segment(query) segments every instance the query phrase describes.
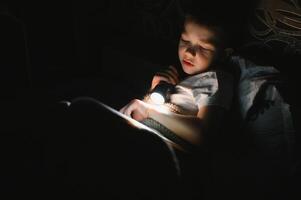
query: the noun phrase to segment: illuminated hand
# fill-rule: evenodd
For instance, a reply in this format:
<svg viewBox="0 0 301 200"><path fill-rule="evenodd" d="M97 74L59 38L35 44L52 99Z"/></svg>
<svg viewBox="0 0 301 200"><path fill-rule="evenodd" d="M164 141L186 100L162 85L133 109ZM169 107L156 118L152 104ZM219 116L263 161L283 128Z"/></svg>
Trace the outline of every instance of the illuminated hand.
<svg viewBox="0 0 301 200"><path fill-rule="evenodd" d="M138 121L140 121L149 117L149 112L148 112L151 107L152 106L140 100L136 99L134 99L128 104L122 108L121 107L120 112Z"/></svg>
<svg viewBox="0 0 301 200"><path fill-rule="evenodd" d="M171 84L176 85L179 81L179 75L175 67L171 66L168 66L170 67L166 70L162 72L158 72L153 78L151 86L151 90L154 89L157 84L159 84L160 81L164 81Z"/></svg>

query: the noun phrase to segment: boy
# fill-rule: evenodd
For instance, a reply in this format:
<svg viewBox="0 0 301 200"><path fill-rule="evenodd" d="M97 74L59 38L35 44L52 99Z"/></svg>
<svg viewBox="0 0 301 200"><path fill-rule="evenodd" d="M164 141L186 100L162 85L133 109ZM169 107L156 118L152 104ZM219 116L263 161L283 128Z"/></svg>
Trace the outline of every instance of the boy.
<svg viewBox="0 0 301 200"><path fill-rule="evenodd" d="M143 101L136 99L132 101L121 109L120 112L137 120L143 122L150 119L156 123L158 122L164 130L169 130L175 137L184 142L196 147L200 146L204 141L206 135L216 132L220 126L231 103L233 94L232 87L232 79L231 75L222 70L222 53L224 49L223 40L223 30L218 26L212 25L210 21L206 22L187 14L184 21L184 27L180 39L178 49L178 55L185 78L180 81L176 69L172 67L163 75L159 74L153 77L151 88L152 90L160 81L164 81L174 85L176 92L171 95L169 104L165 104L161 106L155 105L147 99ZM172 104L177 112L170 111L168 105Z"/></svg>

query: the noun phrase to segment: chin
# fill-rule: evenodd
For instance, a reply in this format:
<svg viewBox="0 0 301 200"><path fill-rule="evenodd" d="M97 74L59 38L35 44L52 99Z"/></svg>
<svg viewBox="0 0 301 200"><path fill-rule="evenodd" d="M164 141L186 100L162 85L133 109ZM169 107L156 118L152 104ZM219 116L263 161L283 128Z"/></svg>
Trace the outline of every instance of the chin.
<svg viewBox="0 0 301 200"><path fill-rule="evenodd" d="M190 71L184 70L184 72L188 75L194 75L195 73Z"/></svg>
<svg viewBox="0 0 301 200"><path fill-rule="evenodd" d="M200 73L202 72L200 70L196 70L192 68L187 69L187 67L183 67L183 71L187 74L190 75L194 75Z"/></svg>

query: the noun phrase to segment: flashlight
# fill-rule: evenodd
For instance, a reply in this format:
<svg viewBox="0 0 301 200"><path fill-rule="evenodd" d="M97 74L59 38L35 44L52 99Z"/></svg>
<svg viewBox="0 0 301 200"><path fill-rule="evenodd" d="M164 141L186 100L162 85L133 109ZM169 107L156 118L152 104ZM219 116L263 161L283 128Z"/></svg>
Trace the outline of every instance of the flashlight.
<svg viewBox="0 0 301 200"><path fill-rule="evenodd" d="M155 88L151 91L150 98L155 104L163 104L169 101L170 100L170 96L174 89L174 85L171 84L164 81L160 81L159 84L157 84Z"/></svg>

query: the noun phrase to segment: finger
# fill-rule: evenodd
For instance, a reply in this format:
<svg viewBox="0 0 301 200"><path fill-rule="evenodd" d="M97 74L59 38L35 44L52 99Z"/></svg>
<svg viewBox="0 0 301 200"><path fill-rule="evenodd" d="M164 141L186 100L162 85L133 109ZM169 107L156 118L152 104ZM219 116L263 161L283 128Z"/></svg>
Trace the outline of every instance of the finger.
<svg viewBox="0 0 301 200"><path fill-rule="evenodd" d="M174 66L170 65L169 68L176 76L179 76L179 74L177 70Z"/></svg>
<svg viewBox="0 0 301 200"><path fill-rule="evenodd" d="M165 72L159 72L158 75L164 77L165 79L169 79L168 80L167 82L175 85L176 84L178 83L178 79L176 75L175 75L170 71L166 70Z"/></svg>
<svg viewBox="0 0 301 200"><path fill-rule="evenodd" d="M177 84L179 81L179 74L177 70L174 66L170 65L166 70L159 72L160 73L163 75L167 76L173 84Z"/></svg>
<svg viewBox="0 0 301 200"><path fill-rule="evenodd" d="M132 108L132 104L130 104L132 103L128 104L127 108L124 110L124 114L127 116L131 117L131 114L133 109Z"/></svg>
<svg viewBox="0 0 301 200"><path fill-rule="evenodd" d="M131 110L130 112L129 107L127 107L127 108L123 110L122 114L127 115L125 116L131 117Z"/></svg>
<svg viewBox="0 0 301 200"><path fill-rule="evenodd" d="M129 103L127 108L126 109L124 114L130 117L132 117L132 113L138 108L138 104L137 106L138 101L139 100L135 99L130 102L132 103Z"/></svg>
<svg viewBox="0 0 301 200"><path fill-rule="evenodd" d="M172 83L173 85L174 83L174 85L178 83L179 81L178 75L173 72L172 70L167 70L169 71L165 71L168 73L170 80Z"/></svg>
<svg viewBox="0 0 301 200"><path fill-rule="evenodd" d="M119 111L119 112L124 113L124 109L125 110L127 106L122 107Z"/></svg>
<svg viewBox="0 0 301 200"><path fill-rule="evenodd" d="M153 89L161 82L159 81L164 81L169 83L170 82L169 78L163 77L165 76L155 75L153 78L151 86L151 89Z"/></svg>
<svg viewBox="0 0 301 200"><path fill-rule="evenodd" d="M138 99L136 103L136 107L135 109L132 113L132 117L137 120L140 121L148 117L148 104L145 103L139 100Z"/></svg>
<svg viewBox="0 0 301 200"><path fill-rule="evenodd" d="M162 79L168 81L166 82L170 82L171 78L172 80L170 73L166 71L162 72L158 72L156 75L156 76L162 77Z"/></svg>
<svg viewBox="0 0 301 200"><path fill-rule="evenodd" d="M174 66L170 65L169 68L169 70L168 70L171 74L171 75L177 84L179 81L179 74L177 70Z"/></svg>
<svg viewBox="0 0 301 200"><path fill-rule="evenodd" d="M119 111L120 112L124 114L126 110L132 102L129 102L129 103L122 107Z"/></svg>

